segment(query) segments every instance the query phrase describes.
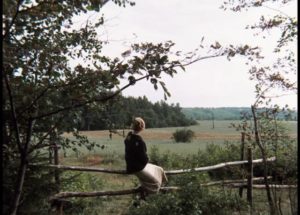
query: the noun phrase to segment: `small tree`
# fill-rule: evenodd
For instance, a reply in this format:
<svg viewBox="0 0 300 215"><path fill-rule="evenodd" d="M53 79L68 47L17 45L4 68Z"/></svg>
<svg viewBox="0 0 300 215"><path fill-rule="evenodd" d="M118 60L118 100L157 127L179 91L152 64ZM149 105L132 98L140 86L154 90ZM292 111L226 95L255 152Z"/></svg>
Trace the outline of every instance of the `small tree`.
<svg viewBox="0 0 300 215"><path fill-rule="evenodd" d="M183 128L185 129L175 130L177 131L173 133L172 139L174 139L176 143L177 142L182 142L186 143L187 142L191 142L195 136L194 130L193 132L191 129L189 129Z"/></svg>
<svg viewBox="0 0 300 215"><path fill-rule="evenodd" d="M297 82L294 82L287 76L296 74L296 55L293 50L295 43L297 40L297 18L292 17L277 9L271 8L269 3L287 4L294 0L282 0L272 1L268 0L256 1L250 0L242 1L234 0L232 1L225 1L221 8L227 9L228 8L236 12L246 9L257 7L265 7L278 12L278 14L268 19L263 16L260 17L259 23L248 27L262 31L260 32L268 31L274 28L280 29L281 33L277 41L277 45L274 49L274 54L277 54L277 59L269 65L263 66L261 64L257 65L253 65L249 71L250 75L250 80L256 81L255 89L256 101L251 105L254 137L254 143L259 149L263 160L264 178L264 182L266 186L266 192L271 214L279 214L280 212L273 198L267 177L269 165L266 161L268 153L268 138L272 137L273 138L270 145L277 150L279 138L278 126L275 115L281 110L277 105L270 105L273 98L283 96L278 94L274 95L274 89L278 89L282 91L295 93L297 89ZM272 134L268 133L271 127L275 132ZM283 111L289 106L287 106L282 109Z"/></svg>

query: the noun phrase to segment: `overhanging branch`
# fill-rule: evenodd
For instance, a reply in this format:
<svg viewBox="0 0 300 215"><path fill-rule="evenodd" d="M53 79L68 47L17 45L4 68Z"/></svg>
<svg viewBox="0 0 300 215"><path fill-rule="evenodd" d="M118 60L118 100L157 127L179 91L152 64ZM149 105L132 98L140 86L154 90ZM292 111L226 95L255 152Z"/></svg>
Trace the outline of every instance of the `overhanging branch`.
<svg viewBox="0 0 300 215"><path fill-rule="evenodd" d="M225 56L226 53L220 53L222 54L212 55L201 57L199 57L195 59L194 60L184 64L181 65L183 66L187 66L199 61L212 58L220 57Z"/></svg>
<svg viewBox="0 0 300 215"><path fill-rule="evenodd" d="M66 111L73 109L79 108L92 103L95 102L104 102L109 100L113 98L119 94L124 90L130 86L134 84L134 83L129 82L131 83L129 83L118 90L114 93L105 97L101 98L96 98L80 103L72 105L62 108L56 110L43 114L39 115L35 117L32 118L34 119L39 119L47 117L61 112ZM142 80L150 76L151 75L147 75L135 80L135 82Z"/></svg>

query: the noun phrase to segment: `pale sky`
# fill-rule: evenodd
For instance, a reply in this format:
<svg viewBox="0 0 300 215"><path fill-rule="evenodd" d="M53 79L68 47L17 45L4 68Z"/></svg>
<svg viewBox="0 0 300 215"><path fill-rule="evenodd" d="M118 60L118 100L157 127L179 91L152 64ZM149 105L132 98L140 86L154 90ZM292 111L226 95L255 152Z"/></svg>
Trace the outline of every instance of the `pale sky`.
<svg viewBox="0 0 300 215"><path fill-rule="evenodd" d="M223 45L230 44L247 44L262 47L267 59L272 59L272 51L275 46L278 35L276 31L265 32L266 39L262 39L262 36L253 36L257 31L246 30L245 27L259 21L260 13L266 16L279 13L267 8L259 8L251 9L246 12L236 13L219 9L223 1L215 0L191 0L187 1L179 0L136 0L136 6L119 7L110 2L101 9L100 14L104 14L106 22L100 31L103 39L108 40L108 44L104 46L103 53L113 57L120 57L121 53L129 49L132 43L141 42L151 42L156 43L171 40L176 44L173 50L186 52L194 50L200 43L203 35L207 44L217 41ZM181 107L249 107L255 100L254 86L255 82L249 80L248 68L245 64L245 60L241 58L233 58L230 62L224 58L216 58L198 62L187 67L185 72L180 72L172 78L164 77L164 81L171 94L166 103L179 103ZM141 82L123 92L123 96L145 96L152 102L163 100L163 92L160 88L156 91L150 83ZM287 104L291 107L297 107L297 95L288 95L273 101L280 105ZM297 16L297 7L296 2L286 8L273 6L274 9L279 9L292 16ZM90 19L96 18L99 14L89 14ZM296 81L296 75L290 77Z"/></svg>

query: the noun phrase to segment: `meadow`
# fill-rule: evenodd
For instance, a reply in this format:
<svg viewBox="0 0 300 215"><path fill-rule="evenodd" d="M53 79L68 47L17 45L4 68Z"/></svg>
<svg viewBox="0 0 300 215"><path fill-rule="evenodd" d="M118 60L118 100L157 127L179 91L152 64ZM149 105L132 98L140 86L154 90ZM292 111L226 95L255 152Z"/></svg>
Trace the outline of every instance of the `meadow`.
<svg viewBox="0 0 300 215"><path fill-rule="evenodd" d="M222 146L227 141L240 144L240 133L230 126L231 123L238 123L238 121L215 121L212 129L212 121L199 121L198 125L187 127L195 132L196 136L194 140L190 143L175 143L172 137L172 133L184 127L156 128L146 129L141 134L146 142L149 153L153 148L157 148L162 153L174 153L186 156L195 154L200 150L204 150L207 145L214 143ZM82 146L77 154L71 150L67 151L64 155L60 152L60 164L78 166L90 166L114 169L125 169L124 152L124 143L123 130L119 130L119 134L113 134L110 140L108 129L101 131L81 131L80 133L87 136L90 141L94 141L102 146L89 151ZM63 191L82 191L119 190L136 187L138 184L137 178L131 175L120 175L97 173L82 173L79 179L73 182L77 185L68 184ZM103 197L86 199L75 199L76 204L81 204L85 205L83 210L81 210L81 214L99 214L103 215L112 214L123 214L129 207L132 203L134 197L129 195L127 196ZM290 136L294 138L297 138L297 122L292 121L288 122L284 122ZM62 174L69 177L79 173L67 171ZM63 136L73 138L67 133ZM129 130L124 130L125 136Z"/></svg>
<svg viewBox="0 0 300 215"><path fill-rule="evenodd" d="M231 127L231 123L239 123L239 121L231 121L226 120L222 121L214 121L214 128L212 128L212 121L198 121L198 125L186 127L178 127L156 128L145 129L141 134L149 149L154 146L158 147L161 152L167 152L176 153L184 155L195 153L199 150L204 149L209 144L213 143L222 145L225 141L229 141L239 143L241 136L240 132ZM80 149L81 154L94 154L105 155L109 154L120 155L124 155L124 143L123 130L119 130L119 134L113 134L111 140L109 137L109 130L102 130L100 131L81 131L80 133L87 136L89 140L101 145L102 147L89 151L82 147ZM182 129L187 128L193 130L196 136L191 143L175 143L172 137L172 133L179 129ZM287 122L283 122L290 136L293 138L297 137L297 121L289 121ZM73 156L75 152L69 151L66 153ZM64 134L65 137L71 137L71 134ZM125 135L131 130L124 130Z"/></svg>

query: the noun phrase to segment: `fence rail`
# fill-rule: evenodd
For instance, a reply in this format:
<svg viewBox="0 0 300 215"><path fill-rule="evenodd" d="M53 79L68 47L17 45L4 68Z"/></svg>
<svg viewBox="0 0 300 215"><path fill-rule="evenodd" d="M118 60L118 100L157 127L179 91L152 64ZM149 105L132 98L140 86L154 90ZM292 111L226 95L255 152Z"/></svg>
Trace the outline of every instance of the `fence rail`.
<svg viewBox="0 0 300 215"><path fill-rule="evenodd" d="M35 164L31 164L31 166L40 166L54 168L65 170L79 171L98 172L114 174L129 174L124 170L117 170L107 169L95 167L72 166L58 165L49 165ZM220 163L215 165L202 167L193 168L189 169L171 170L167 170L164 172L168 175L180 174L192 172L198 172L212 170L223 168L229 166L233 166L237 165L246 164L248 163L248 160L245 160L241 161L236 161ZM264 159L262 159L251 160L253 164L262 163ZM266 158L268 162L272 162L276 160L276 158L275 157Z"/></svg>
<svg viewBox="0 0 300 215"><path fill-rule="evenodd" d="M131 188L133 189L129 189L110 191L104 191L82 192L61 192L51 197L49 201L51 201L63 198L80 197L92 197L107 196L126 195L130 194L139 193L141 189L137 188ZM199 184L204 187L211 186L220 185L232 187L236 188L243 187L247 187L247 179L239 179L235 180L228 180L211 182L203 184ZM269 186L273 188L282 189L297 189L297 185L282 185L270 184ZM181 189L180 187L175 186L171 186L169 187L162 187L161 186L160 191L173 191ZM256 184L252 186L255 189L265 189L265 185L261 184ZM252 181L261 181L265 179L262 177L257 177L252 179L254 180ZM268 178L272 178L270 175Z"/></svg>

